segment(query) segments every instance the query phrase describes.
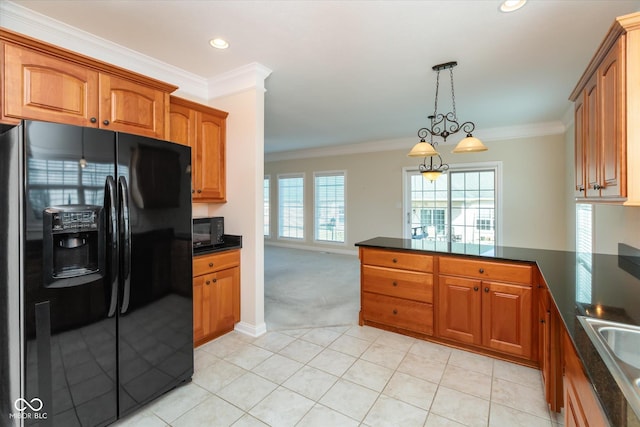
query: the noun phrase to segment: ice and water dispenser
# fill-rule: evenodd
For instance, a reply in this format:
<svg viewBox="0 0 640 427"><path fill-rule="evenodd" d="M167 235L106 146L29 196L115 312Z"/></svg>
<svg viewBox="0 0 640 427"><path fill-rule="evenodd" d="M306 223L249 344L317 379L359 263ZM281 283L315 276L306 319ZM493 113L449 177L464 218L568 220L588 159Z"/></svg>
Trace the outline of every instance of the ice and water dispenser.
<svg viewBox="0 0 640 427"><path fill-rule="evenodd" d="M43 212L43 249L44 285L51 288L73 286L89 283L104 276L104 263L105 231L102 207L93 205L66 205L45 208Z"/></svg>

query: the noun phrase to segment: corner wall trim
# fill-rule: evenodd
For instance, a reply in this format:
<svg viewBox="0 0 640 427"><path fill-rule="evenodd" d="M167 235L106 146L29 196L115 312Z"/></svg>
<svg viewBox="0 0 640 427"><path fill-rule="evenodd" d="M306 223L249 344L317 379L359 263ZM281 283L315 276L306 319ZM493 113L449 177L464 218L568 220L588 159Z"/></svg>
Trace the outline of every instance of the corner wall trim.
<svg viewBox="0 0 640 427"><path fill-rule="evenodd" d="M260 336L266 333L267 331L266 323L262 323L258 325L254 325L246 322L240 322L235 325L234 330L238 332L255 338Z"/></svg>

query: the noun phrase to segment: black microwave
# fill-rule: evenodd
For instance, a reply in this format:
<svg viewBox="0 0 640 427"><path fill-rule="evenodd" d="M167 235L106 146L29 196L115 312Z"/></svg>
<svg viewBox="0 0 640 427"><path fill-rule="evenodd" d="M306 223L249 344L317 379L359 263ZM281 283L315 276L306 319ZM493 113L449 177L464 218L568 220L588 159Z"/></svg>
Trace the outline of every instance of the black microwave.
<svg viewBox="0 0 640 427"><path fill-rule="evenodd" d="M224 217L211 217L207 218L193 218L193 250L214 247L223 243L224 227Z"/></svg>

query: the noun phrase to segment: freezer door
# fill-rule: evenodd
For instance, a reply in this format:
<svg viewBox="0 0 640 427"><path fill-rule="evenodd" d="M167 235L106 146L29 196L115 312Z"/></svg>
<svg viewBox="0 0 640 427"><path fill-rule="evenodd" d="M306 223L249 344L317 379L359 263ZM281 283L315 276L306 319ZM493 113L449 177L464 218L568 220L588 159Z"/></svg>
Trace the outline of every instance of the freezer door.
<svg viewBox="0 0 640 427"><path fill-rule="evenodd" d="M0 425L13 427L19 425L20 420L16 417L17 412L13 404L21 397L20 326L20 291L21 261L20 250L21 244L20 221L22 198L20 170L22 156L20 150L20 128L17 127L0 134L0 299Z"/></svg>
<svg viewBox="0 0 640 427"><path fill-rule="evenodd" d="M120 295L118 317L120 335L119 354L119 400L120 416L127 414L149 401L191 378L193 371L193 351L191 203L190 148L168 142L118 133L118 192L120 199L119 223L120 233Z"/></svg>
<svg viewBox="0 0 640 427"><path fill-rule="evenodd" d="M117 353L115 299L117 290L117 267L109 256L117 231L109 220L110 211L116 211L117 195L109 196L108 177L115 178L115 133L103 130L40 122L26 121L24 125L24 187L25 207L23 221L24 250L23 296L24 300L23 352L25 369L24 388L20 409L26 426L92 426L105 425L117 419Z"/></svg>

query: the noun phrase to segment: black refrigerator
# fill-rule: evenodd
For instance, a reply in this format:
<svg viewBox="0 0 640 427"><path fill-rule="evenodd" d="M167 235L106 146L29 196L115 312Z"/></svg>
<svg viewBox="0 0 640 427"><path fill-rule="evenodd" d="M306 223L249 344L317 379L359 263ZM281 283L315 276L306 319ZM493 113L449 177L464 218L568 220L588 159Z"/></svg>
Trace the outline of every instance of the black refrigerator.
<svg viewBox="0 0 640 427"><path fill-rule="evenodd" d="M26 120L0 134L0 426L74 427L108 425L191 378L193 371L191 156L189 147L144 137L98 129Z"/></svg>

